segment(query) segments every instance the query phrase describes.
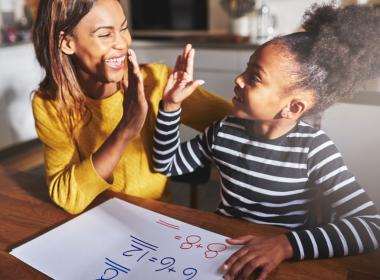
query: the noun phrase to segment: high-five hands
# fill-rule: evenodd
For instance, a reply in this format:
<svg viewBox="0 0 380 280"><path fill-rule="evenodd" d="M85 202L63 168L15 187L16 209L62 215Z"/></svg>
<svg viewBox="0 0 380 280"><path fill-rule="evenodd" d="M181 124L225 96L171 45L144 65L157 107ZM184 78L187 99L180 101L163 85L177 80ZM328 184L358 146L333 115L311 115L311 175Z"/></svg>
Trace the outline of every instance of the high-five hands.
<svg viewBox="0 0 380 280"><path fill-rule="evenodd" d="M263 280L267 278L268 274L272 271L283 261L292 257L293 255L293 250L286 236L284 234L270 237L264 236L253 236L251 235L243 236L233 239L228 239L227 242L232 245L245 245L230 256L224 265L225 274L224 277L225 280L240 279L238 280L252 279L252 275L258 271L256 270L261 270L258 274L257 280Z"/></svg>
<svg viewBox="0 0 380 280"><path fill-rule="evenodd" d="M182 54L178 55L175 66L172 73L169 77L167 84L164 91L164 96L163 101L164 111L175 111L179 109L183 101L192 94L195 89L200 85L204 84L204 80L193 80L194 56L194 50L190 44L187 44L183 50Z"/></svg>
<svg viewBox="0 0 380 280"><path fill-rule="evenodd" d="M132 137L140 132L144 124L146 117L148 109L148 104L145 95L142 75L138 64L136 55L132 49L128 49L128 73L124 74L124 77L122 82L122 86L124 90L123 112L123 116L121 120L121 124L126 128L129 133L128 134Z"/></svg>

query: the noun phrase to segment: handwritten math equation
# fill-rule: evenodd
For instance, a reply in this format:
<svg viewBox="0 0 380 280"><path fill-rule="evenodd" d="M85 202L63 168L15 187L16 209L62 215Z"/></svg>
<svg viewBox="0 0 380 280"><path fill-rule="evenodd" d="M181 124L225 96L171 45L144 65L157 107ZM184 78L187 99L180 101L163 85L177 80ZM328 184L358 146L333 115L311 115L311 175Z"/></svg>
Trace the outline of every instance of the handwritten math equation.
<svg viewBox="0 0 380 280"><path fill-rule="evenodd" d="M159 247L136 236L130 235L131 241L130 248L122 253L123 256L138 263L150 264L152 270L158 273L177 273L177 279L189 280L193 279L197 279L198 269L194 267L181 267L177 266L175 257L171 256L159 257ZM201 250L205 259L212 259L218 257L219 254L227 249L227 245L223 243L214 243L202 244L202 240L201 236L194 234L189 234L185 236L174 235L174 239L178 241L179 250ZM107 280L116 279L120 277L126 278L126 276L132 269L107 257L106 256L105 261L106 266L101 276L96 280ZM179 231L180 227L159 219L156 223L168 229Z"/></svg>

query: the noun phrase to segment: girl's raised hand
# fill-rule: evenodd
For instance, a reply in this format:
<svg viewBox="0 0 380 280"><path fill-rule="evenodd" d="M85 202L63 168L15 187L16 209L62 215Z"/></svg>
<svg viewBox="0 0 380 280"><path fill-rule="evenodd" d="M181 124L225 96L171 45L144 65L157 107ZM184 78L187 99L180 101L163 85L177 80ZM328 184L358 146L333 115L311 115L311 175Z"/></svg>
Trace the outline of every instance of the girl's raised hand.
<svg viewBox="0 0 380 280"><path fill-rule="evenodd" d="M164 93L163 103L165 111L174 111L179 109L183 101L192 94L195 89L200 85L204 84L204 80L193 80L194 56L194 50L190 44L187 44L183 51L181 55L178 55L173 71L169 77L167 84L165 88Z"/></svg>
<svg viewBox="0 0 380 280"><path fill-rule="evenodd" d="M122 86L124 90L124 98L123 105L124 111L123 116L121 120L121 126L125 128L130 136L132 137L140 132L144 124L146 117L148 109L148 104L145 95L142 75L138 64L136 55L132 49L129 49L127 54L128 58L128 73L123 76Z"/></svg>
<svg viewBox="0 0 380 280"><path fill-rule="evenodd" d="M240 279L252 279L252 275L259 270L257 280L263 280L267 278L268 274L272 271L283 261L292 257L293 255L293 250L286 236L283 234L280 235L269 237L249 235L227 240L227 243L234 245L242 245L244 246L230 256L224 265L225 274L224 277L225 280Z"/></svg>

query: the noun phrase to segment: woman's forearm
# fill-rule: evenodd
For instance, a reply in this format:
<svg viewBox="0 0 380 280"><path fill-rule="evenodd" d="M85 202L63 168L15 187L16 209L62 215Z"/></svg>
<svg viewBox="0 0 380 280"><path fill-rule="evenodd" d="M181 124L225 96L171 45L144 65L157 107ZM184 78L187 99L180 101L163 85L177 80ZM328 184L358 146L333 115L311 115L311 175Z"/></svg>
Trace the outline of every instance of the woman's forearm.
<svg viewBox="0 0 380 280"><path fill-rule="evenodd" d="M119 124L112 133L95 153L94 153L92 158L94 167L99 175L108 182L112 178L112 174L115 168L119 162L124 151L126 147L131 140L134 136L133 132L127 128Z"/></svg>

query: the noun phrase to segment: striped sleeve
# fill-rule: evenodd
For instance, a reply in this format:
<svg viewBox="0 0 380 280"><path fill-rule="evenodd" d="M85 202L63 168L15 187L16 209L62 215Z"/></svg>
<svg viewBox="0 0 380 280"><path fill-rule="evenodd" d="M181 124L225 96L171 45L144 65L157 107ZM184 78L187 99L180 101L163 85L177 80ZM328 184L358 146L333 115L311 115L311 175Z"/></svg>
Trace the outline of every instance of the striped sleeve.
<svg viewBox="0 0 380 280"><path fill-rule="evenodd" d="M308 156L308 169L309 177L315 186L321 190L323 194L324 204L330 206L334 214L334 220L328 224L308 230L296 231L292 231L287 234L289 240L293 248L294 253L293 258L298 260L303 259L322 258L354 255L370 251L378 248L380 241L380 216L372 201L371 201L362 187L356 182L355 178L348 170L344 163L341 155L332 141L323 133L315 137L311 146Z"/></svg>
<svg viewBox="0 0 380 280"><path fill-rule="evenodd" d="M174 112L164 112L160 104L159 112L157 117L153 140L153 165L155 171L170 176L180 175L192 172L199 167L203 166L211 161L211 146L213 135L213 128L212 126L206 129L204 133L186 142L181 143L179 129L181 109Z"/></svg>

